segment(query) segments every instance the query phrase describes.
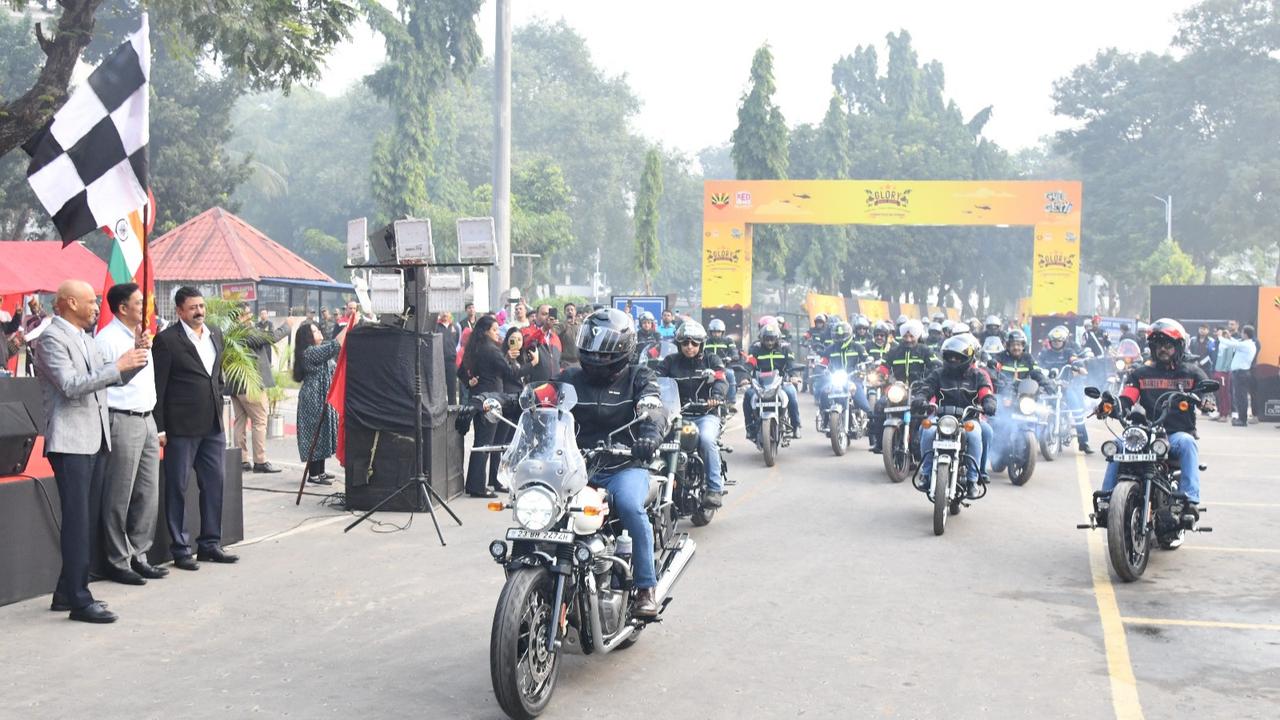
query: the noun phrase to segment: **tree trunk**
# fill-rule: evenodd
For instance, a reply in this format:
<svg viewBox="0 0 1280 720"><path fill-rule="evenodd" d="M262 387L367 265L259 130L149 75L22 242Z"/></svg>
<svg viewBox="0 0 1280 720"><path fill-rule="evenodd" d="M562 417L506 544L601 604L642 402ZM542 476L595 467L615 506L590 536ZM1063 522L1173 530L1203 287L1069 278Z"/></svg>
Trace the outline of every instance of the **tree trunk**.
<svg viewBox="0 0 1280 720"><path fill-rule="evenodd" d="M1213 273L1216 264L1215 260L1209 258L1204 261L1205 272L1204 275L1203 285L1209 285L1213 284Z"/></svg>
<svg viewBox="0 0 1280 720"><path fill-rule="evenodd" d="M41 23L35 26L36 39L46 56L46 60L34 85L20 97L0 105L0 156L5 155L25 142L42 128L53 114L65 101L70 78L81 53L91 40L95 23L94 17L103 0L60 0L63 10L59 18L56 32L52 38L45 37Z"/></svg>

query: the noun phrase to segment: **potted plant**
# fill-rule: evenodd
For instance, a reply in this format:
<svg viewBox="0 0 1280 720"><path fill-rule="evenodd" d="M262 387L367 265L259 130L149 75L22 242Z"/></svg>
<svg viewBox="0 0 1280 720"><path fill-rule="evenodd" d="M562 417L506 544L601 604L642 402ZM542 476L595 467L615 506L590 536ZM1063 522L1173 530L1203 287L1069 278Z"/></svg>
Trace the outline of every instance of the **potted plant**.
<svg viewBox="0 0 1280 720"><path fill-rule="evenodd" d="M286 390L277 379L276 385L265 390L269 408L267 427L267 438L276 439L284 437L284 420L279 411L279 403L286 398Z"/></svg>
<svg viewBox="0 0 1280 720"><path fill-rule="evenodd" d="M249 344L253 340L265 340L270 342L272 337L248 323L242 322L242 304L237 295L230 298L206 298L206 322L216 327L222 332L224 345L222 359L224 386L230 394L243 394L258 397L264 390L256 352ZM224 398L224 427L231 428L230 398ZM234 433L227 431L228 447L233 447Z"/></svg>

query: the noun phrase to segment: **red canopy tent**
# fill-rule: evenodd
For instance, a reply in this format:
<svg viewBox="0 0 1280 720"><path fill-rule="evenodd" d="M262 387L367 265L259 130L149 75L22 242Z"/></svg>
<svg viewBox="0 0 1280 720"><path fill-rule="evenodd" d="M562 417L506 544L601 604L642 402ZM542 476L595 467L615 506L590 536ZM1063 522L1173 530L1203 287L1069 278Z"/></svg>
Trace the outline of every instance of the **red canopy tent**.
<svg viewBox="0 0 1280 720"><path fill-rule="evenodd" d="M0 241L0 296L46 292L54 292L61 283L69 278L83 280L96 288L100 287L107 271L106 264L81 244L74 242L63 249L61 241L34 241L30 242Z"/></svg>

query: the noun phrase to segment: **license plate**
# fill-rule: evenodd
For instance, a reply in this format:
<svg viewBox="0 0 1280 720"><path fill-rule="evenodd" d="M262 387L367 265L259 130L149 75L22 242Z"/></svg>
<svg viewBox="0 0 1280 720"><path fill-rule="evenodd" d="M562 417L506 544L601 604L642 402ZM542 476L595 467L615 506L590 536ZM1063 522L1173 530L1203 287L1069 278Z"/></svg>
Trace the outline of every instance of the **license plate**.
<svg viewBox="0 0 1280 720"><path fill-rule="evenodd" d="M574 541L574 534L570 532L554 531L534 531L521 528L510 528L507 532L506 539L511 540L519 540L554 543L569 544Z"/></svg>
<svg viewBox="0 0 1280 720"><path fill-rule="evenodd" d="M886 413L893 413L906 412L910 410L910 406L898 406L894 407L886 407L885 410Z"/></svg>
<svg viewBox="0 0 1280 720"><path fill-rule="evenodd" d="M833 400L840 400L847 399L848 395L844 393L831 393L828 397Z"/></svg>
<svg viewBox="0 0 1280 720"><path fill-rule="evenodd" d="M1032 422L1039 420L1036 417L1022 414L1015 413L1010 416L1012 419L1022 421L1034 421Z"/></svg>
<svg viewBox="0 0 1280 720"><path fill-rule="evenodd" d="M959 450L960 446L960 442L953 440L936 440L933 444L934 450Z"/></svg>
<svg viewBox="0 0 1280 720"><path fill-rule="evenodd" d="M1128 454L1118 454L1113 457L1114 461L1123 463L1130 462L1154 462L1157 458L1154 453L1130 453Z"/></svg>

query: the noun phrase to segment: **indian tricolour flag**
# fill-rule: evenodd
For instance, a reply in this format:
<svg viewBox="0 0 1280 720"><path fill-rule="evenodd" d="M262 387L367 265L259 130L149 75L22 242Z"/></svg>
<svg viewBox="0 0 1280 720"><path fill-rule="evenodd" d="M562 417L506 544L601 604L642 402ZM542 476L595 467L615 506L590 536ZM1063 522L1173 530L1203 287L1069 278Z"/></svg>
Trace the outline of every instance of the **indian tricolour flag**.
<svg viewBox="0 0 1280 720"><path fill-rule="evenodd" d="M101 295L104 301L109 288L116 284L134 282L143 290L146 305L145 323L154 333L154 278L149 255L146 251L146 244L154 225L155 213L155 197L148 191L149 207L138 209L119 219L112 226L104 226L103 230L113 238L112 250ZM104 306L100 314L98 325L99 329L109 324L113 316L112 312Z"/></svg>

